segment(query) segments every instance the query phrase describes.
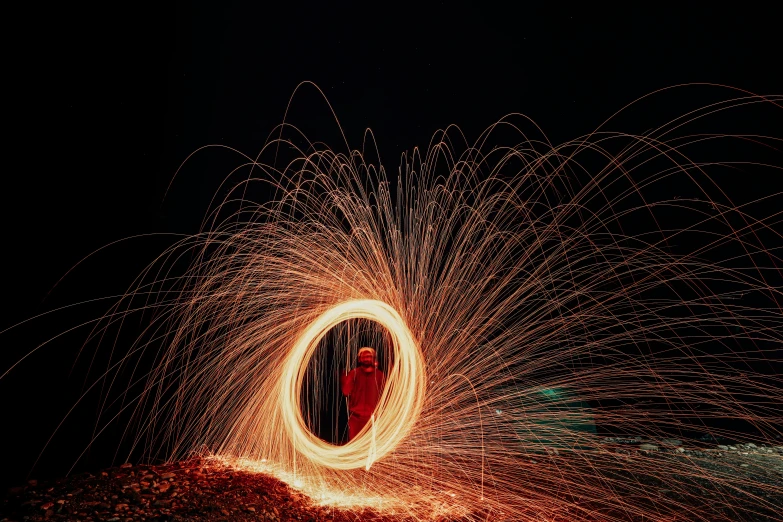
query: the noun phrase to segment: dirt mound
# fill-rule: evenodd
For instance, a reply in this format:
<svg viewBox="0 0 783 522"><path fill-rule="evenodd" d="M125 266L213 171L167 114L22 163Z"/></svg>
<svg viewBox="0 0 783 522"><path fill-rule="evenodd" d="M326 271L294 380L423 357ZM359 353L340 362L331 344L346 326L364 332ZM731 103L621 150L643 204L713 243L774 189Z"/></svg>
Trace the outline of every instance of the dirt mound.
<svg viewBox="0 0 783 522"><path fill-rule="evenodd" d="M245 520L294 521L319 521L324 520L345 521L366 520L385 521L397 520L369 511L351 511L335 509L312 504L309 499L273 477L236 470L197 458L173 464L154 466L125 464L117 468L111 468L97 474L82 474L49 482L30 481L27 485L9 490L0 505L0 520L38 521L71 520L125 522L144 520L177 521L241 521Z"/></svg>

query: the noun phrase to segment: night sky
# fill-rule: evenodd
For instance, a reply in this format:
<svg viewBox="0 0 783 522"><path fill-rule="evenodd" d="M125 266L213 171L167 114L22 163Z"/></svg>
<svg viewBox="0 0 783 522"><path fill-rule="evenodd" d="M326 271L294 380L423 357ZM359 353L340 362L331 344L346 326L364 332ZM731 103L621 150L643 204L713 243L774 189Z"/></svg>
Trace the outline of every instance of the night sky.
<svg viewBox="0 0 783 522"><path fill-rule="evenodd" d="M470 140L506 113L517 112L531 116L556 144L589 132L622 106L658 88L693 82L725 84L762 94L783 93L779 59L783 51L776 14L759 10L719 9L658 10L654 7L617 10L588 7L573 9L530 5L510 9L503 3L420 3L409 9L369 7L371 3L335 8L287 3L285 8L257 3L251 8L200 5L103 7L63 7L14 13L6 19L15 37L4 49L5 168L0 193L2 200L4 291L0 330L62 305L122 293L138 273L174 240L166 235L124 240L80 265L52 291L58 280L81 259L106 244L141 234L195 234L217 186L237 159L227 154L206 153L180 174L165 202L162 196L180 163L199 146L218 142L254 155L281 118L297 84L308 79L324 89L353 147L359 147L366 126L374 131L385 166L395 172L402 152L427 145L434 131L456 122ZM0 382L3 409L0 426L6 450L0 487L22 482L52 431L79 395L85 375L85 363L70 371L86 331L81 330L52 341ZM0 372L45 340L104 312L105 302L51 315L0 335ZM90 439L97 398L93 398L67 423L30 477L62 476ZM626 121L626 132L640 132L711 100L730 97L732 93L691 88L664 102L651 101L638 120ZM327 107L312 87L300 91L292 115L311 138L339 145L339 135ZM117 443L109 431L82 462L80 470L109 466ZM783 189L780 176L736 184L737 196L745 199ZM779 109L774 119L753 121L756 133L781 136Z"/></svg>

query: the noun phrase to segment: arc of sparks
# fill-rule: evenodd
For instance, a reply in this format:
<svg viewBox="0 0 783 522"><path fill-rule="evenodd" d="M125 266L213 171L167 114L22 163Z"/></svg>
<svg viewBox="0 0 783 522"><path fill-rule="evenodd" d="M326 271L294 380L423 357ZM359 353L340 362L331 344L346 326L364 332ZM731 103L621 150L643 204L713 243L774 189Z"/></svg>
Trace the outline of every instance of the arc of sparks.
<svg viewBox="0 0 783 522"><path fill-rule="evenodd" d="M702 432L729 439L747 437L742 424L757 427L756 445L781 437L783 382L778 371L783 333L783 293L780 247L783 214L774 209L781 192L737 204L719 183L726 167L780 174L780 137L736 135L690 129L693 123L724 111L756 108L777 117L783 96L741 96L708 105L638 135L601 129L556 146L524 117L511 115L491 126L471 145L456 126L436 133L429 147L404 156L398 176L369 161L368 150L337 152L285 123L261 151L230 175L251 169L205 220L201 233L176 244L151 266L96 327L90 339L109 339L134 314L160 310L121 362L112 362L104 375L113 379L148 356L156 359L132 406L140 423L126 435L147 459L178 459L202 448L234 465L271 473L323 503L344 506L371 506L423 520L463 517L467 520L614 520L675 518L699 504L698 520L725 521L779 511L780 476L751 476L727 459L728 474L682 452L630 452L603 439L600 431L652 441ZM317 401L327 392L311 375L336 368L340 358L319 360L313 355L331 327L355 319L375 321L389 333L394 361L374 417L361 434L345 446L330 445L310 432L303 419L303 392L311 384ZM136 389L133 372L127 390L116 385L101 422ZM254 204L245 191L257 183L275 189L275 201ZM675 496L652 495L647 484L665 484ZM702 151L707 142L720 143L727 156ZM193 261L183 277L175 269L184 257Z"/></svg>

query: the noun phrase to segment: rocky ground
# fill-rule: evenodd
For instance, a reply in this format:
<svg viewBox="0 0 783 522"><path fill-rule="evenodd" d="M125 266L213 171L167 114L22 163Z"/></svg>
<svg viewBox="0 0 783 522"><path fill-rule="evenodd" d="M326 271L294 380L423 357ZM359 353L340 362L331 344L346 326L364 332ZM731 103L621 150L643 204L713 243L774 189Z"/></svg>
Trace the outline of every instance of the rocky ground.
<svg viewBox="0 0 783 522"><path fill-rule="evenodd" d="M31 480L27 485L9 490L0 507L0 521L79 520L87 521L134 522L142 520L177 521L321 521L387 520L375 513L338 510L312 505L301 495L277 479L264 475L240 471L196 458L169 465L150 466L125 464L96 474L83 474L46 483Z"/></svg>
<svg viewBox="0 0 783 522"><path fill-rule="evenodd" d="M47 482L30 481L26 485L9 490L0 503L0 522L69 520L127 522L146 520L173 521L315 521L328 520L337 522L363 520L400 522L400 518L384 516L369 510L359 511L343 510L314 505L304 496L273 477L241 471L198 458L178 463L154 466L126 464L94 474L83 474ZM731 496L759 507L737 516L737 520L760 521L783 520L783 451L783 447L751 444L724 444L695 447L684 447L681 441L673 439L652 442L636 438L603 438L604 450L622 459L687 459L695 468L703 468L726 477L736 477L737 488L732 487ZM645 492L659 499L664 497L679 505L691 505L699 515L693 519L704 520L705 509L715 513L716 519L734 519L731 513L721 511L720 497L725 493L698 479L699 472L690 477L676 477L673 487L660 478L632 476L618 467L614 480L621 484L625 481L645 488ZM543 464L558 465L557 460L566 458L553 449L549 454L533 457ZM603 516L623 519L622 513L611 513L603 509ZM684 512L680 520L690 520Z"/></svg>
<svg viewBox="0 0 783 522"><path fill-rule="evenodd" d="M643 504L647 498L678 507L679 512L675 518L666 520L688 521L733 520L753 522L783 522L783 446L750 443L736 444L685 444L676 438L652 442L637 437L632 438L604 438L604 446L619 457L629 461L643 459L654 469L681 470L670 474L652 472L643 476L618 468L603 476L613 475L613 483L634 485L634 492L644 491L638 503ZM623 494L621 485L616 491Z"/></svg>

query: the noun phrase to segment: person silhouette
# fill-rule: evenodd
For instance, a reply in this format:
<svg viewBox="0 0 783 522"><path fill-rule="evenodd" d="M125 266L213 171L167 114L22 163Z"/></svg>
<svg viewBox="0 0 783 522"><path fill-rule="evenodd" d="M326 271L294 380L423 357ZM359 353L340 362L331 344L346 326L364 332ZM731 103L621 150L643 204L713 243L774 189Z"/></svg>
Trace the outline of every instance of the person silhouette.
<svg viewBox="0 0 783 522"><path fill-rule="evenodd" d="M348 398L349 419L348 424L348 442L354 439L361 431L369 421L377 405L385 384L386 378L385 374L377 368L376 351L371 347L361 347L358 353L358 363L357 367L341 376L342 394Z"/></svg>

